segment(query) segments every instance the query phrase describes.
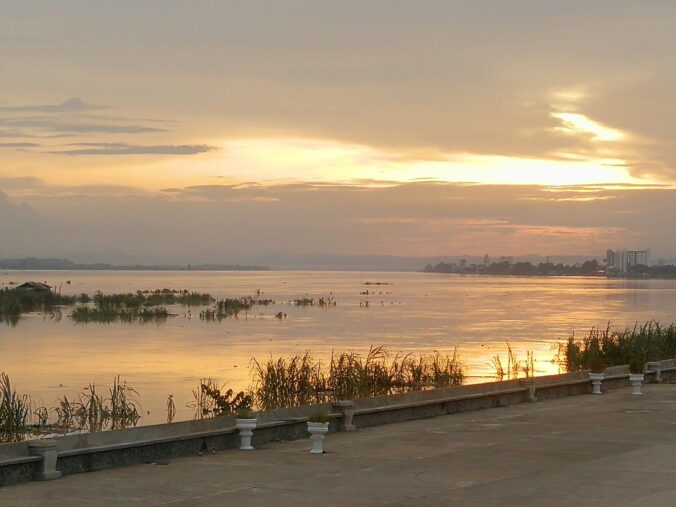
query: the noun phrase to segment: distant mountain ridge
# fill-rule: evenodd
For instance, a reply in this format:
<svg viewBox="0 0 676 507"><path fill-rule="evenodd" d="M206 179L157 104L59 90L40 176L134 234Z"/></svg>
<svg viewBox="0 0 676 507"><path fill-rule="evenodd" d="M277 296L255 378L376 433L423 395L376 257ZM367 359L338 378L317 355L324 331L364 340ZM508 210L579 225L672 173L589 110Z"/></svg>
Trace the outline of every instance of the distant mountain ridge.
<svg viewBox="0 0 676 507"><path fill-rule="evenodd" d="M266 266L230 264L206 264L168 265L164 264L158 265L144 265L140 264L128 265L116 265L105 263L75 263L67 259L49 258L30 258L0 259L0 269L13 270L129 270L170 271L265 271L270 269Z"/></svg>

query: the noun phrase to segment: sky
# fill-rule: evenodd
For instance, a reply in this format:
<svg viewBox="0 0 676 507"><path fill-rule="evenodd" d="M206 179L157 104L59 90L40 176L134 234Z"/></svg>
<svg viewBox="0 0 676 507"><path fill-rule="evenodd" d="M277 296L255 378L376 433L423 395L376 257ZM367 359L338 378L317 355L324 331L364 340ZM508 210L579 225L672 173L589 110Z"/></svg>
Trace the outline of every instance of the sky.
<svg viewBox="0 0 676 507"><path fill-rule="evenodd" d="M0 1L0 256L61 256L83 261L128 262L239 262L316 254L430 257L456 255L600 255L608 248L650 248L653 258L676 258L676 240L669 223L676 214L676 38L673 34L674 1L371 1L193 1Z"/></svg>

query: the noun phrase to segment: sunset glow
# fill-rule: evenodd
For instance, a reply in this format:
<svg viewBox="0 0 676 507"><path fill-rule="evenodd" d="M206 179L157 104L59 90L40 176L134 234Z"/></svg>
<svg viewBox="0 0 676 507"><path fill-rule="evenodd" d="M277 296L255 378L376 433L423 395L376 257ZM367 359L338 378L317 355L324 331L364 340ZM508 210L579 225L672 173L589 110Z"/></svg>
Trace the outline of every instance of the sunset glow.
<svg viewBox="0 0 676 507"><path fill-rule="evenodd" d="M219 145L223 148L200 160L166 162L163 166L171 174L187 176L203 182L220 177L243 181L263 181L268 183L297 181L351 183L371 180L389 182L412 182L426 180L446 182L467 182L493 184L575 185L597 183L650 183L630 175L623 160L611 159L555 160L479 155L468 153L443 155L434 160L408 158L366 146L340 143L336 141L292 138L261 138L226 141Z"/></svg>

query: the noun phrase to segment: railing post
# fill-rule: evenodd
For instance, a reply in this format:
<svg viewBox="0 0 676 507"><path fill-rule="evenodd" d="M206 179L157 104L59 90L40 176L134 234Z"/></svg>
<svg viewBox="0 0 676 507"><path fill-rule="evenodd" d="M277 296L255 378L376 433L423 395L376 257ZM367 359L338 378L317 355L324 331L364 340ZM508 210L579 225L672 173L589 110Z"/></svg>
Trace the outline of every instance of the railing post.
<svg viewBox="0 0 676 507"><path fill-rule="evenodd" d="M56 469L56 465L58 456L55 441L48 439L32 441L28 443L31 456L32 455L42 457L39 470L35 473L35 480L52 480L61 477L61 472Z"/></svg>
<svg viewBox="0 0 676 507"><path fill-rule="evenodd" d="M662 365L660 361L657 361L653 362L648 362L646 365L646 369L655 372L655 380L657 383L661 383L662 379L661 375L662 369L661 367Z"/></svg>
<svg viewBox="0 0 676 507"><path fill-rule="evenodd" d="M339 429L341 431L354 431L356 428L353 423L354 411L354 405L353 401L349 400L340 400L333 402L333 409L338 412L342 413L343 415L340 422Z"/></svg>

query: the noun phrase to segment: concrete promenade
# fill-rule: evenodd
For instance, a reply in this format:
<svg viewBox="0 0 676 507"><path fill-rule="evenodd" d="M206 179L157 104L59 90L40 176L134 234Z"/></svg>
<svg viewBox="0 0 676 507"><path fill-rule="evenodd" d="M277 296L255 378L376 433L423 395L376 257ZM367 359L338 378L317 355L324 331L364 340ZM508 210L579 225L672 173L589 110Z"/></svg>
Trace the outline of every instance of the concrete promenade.
<svg viewBox="0 0 676 507"><path fill-rule="evenodd" d="M345 506L380 505L403 506L567 506L632 506L651 507L676 505L676 384L653 384L644 386L644 396L632 397L630 388L616 389L600 396L583 395L439 417L327 435L325 455L309 455L310 440L268 444L250 452L228 451L206 456L176 459L168 463L131 466L65 477L56 481L27 483L0 488L0 506L204 506Z"/></svg>

